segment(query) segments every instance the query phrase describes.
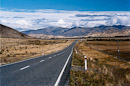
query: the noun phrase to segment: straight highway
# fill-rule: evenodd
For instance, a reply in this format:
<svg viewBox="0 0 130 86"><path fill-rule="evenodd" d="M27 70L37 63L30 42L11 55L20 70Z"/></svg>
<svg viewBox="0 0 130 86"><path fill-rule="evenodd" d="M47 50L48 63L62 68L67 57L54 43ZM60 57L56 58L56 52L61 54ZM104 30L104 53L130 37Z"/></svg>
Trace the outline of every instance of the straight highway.
<svg viewBox="0 0 130 86"><path fill-rule="evenodd" d="M68 78L69 75L67 75L70 70L71 59L72 59L73 48L76 43L76 41L71 44L71 45L64 49L58 52L43 56L37 57L30 59L19 62L14 63L12 64L0 66L0 86L64 86L67 78Z"/></svg>

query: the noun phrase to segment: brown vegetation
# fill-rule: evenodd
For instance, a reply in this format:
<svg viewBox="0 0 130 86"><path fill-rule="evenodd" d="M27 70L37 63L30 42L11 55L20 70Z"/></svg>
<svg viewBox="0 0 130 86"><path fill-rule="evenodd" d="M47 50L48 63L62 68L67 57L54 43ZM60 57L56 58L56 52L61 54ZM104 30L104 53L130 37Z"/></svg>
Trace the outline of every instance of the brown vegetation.
<svg viewBox="0 0 130 86"><path fill-rule="evenodd" d="M72 41L68 40L51 40L35 39L21 39L5 38L0 38L0 44L1 42L0 47L1 47L0 52L0 64L6 64L15 62L31 58L38 56L44 55L46 54L53 53L57 51L61 50L66 47L72 43Z"/></svg>
<svg viewBox="0 0 130 86"><path fill-rule="evenodd" d="M110 55L113 55L114 57L118 57L118 50L117 41L86 41L86 45L93 49L101 51ZM119 50L120 50L119 54L120 58L121 58L127 61L130 61L130 41L119 41Z"/></svg>
<svg viewBox="0 0 130 86"><path fill-rule="evenodd" d="M130 84L130 64L127 62L121 61L116 58L115 58L111 55L106 54L100 51L96 50L95 50L94 46L93 48L90 48L90 46L87 46L91 44L92 43L85 41L83 41L78 44L76 48L78 52L77 54L75 53L74 52L72 63L72 67L70 79L70 85L73 86L129 86ZM86 71L80 69L83 67L84 67L84 60L83 56L86 55L87 55L88 66L88 70ZM80 66L79 70L75 70L74 67L77 67L78 64ZM97 48L97 47L99 48L98 44L97 46L96 43L98 43L93 41L93 45L95 42L95 47ZM106 46L106 43L104 43L105 45L103 46ZM101 41L100 43L102 43Z"/></svg>

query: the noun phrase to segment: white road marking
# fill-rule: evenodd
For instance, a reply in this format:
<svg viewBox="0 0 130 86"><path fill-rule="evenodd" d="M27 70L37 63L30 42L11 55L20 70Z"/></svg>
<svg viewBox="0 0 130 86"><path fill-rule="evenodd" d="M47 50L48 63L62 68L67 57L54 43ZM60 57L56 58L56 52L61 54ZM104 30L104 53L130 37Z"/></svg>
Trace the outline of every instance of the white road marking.
<svg viewBox="0 0 130 86"><path fill-rule="evenodd" d="M62 70L55 83L54 86L58 86L58 85L60 81L64 71L68 63L73 51L73 47L72 50L64 66Z"/></svg>
<svg viewBox="0 0 130 86"><path fill-rule="evenodd" d="M29 65L27 66L26 66L22 68L19 69L22 70L23 70L31 66Z"/></svg>
<svg viewBox="0 0 130 86"><path fill-rule="evenodd" d="M49 59L51 58L53 57L49 57Z"/></svg>
<svg viewBox="0 0 130 86"><path fill-rule="evenodd" d="M42 62L46 60L44 60L39 61Z"/></svg>

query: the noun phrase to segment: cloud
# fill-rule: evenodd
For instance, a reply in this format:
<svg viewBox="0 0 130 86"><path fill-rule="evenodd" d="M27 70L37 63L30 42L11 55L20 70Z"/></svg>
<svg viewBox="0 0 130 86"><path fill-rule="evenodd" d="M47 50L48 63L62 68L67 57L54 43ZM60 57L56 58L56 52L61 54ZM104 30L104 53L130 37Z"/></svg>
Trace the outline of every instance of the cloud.
<svg viewBox="0 0 130 86"><path fill-rule="evenodd" d="M26 30L35 29L39 29L52 26L61 27L69 27L67 28L74 27L93 27L101 25L125 25L130 26L130 12L126 11L118 12L120 11L106 12L108 11L103 12L99 12L95 11L91 12L92 11L68 11L62 10L44 9L35 10L19 9L9 9L11 10L5 9L0 9L0 14L1 12L0 19L0 23L11 27L16 29L19 28L19 30Z"/></svg>
<svg viewBox="0 0 130 86"><path fill-rule="evenodd" d="M29 23L27 21L23 20L18 20L17 19L16 24L23 25L28 25Z"/></svg>
<svg viewBox="0 0 130 86"><path fill-rule="evenodd" d="M123 16L116 16L116 15L112 17L111 16L110 20L107 21L107 24L110 25L123 25L130 26L130 22L129 19L130 21L130 16L125 15Z"/></svg>
<svg viewBox="0 0 130 86"><path fill-rule="evenodd" d="M23 17L19 17L15 16L17 17L12 17L15 18L25 18Z"/></svg>
<svg viewBox="0 0 130 86"><path fill-rule="evenodd" d="M8 23L8 21L4 19L3 18L0 22L1 23Z"/></svg>
<svg viewBox="0 0 130 86"><path fill-rule="evenodd" d="M59 19L57 23L60 24L65 24L64 20L63 19Z"/></svg>
<svg viewBox="0 0 130 86"><path fill-rule="evenodd" d="M77 14L74 16L79 17L102 17L100 16L107 17L111 17L111 15L94 15L82 14Z"/></svg>

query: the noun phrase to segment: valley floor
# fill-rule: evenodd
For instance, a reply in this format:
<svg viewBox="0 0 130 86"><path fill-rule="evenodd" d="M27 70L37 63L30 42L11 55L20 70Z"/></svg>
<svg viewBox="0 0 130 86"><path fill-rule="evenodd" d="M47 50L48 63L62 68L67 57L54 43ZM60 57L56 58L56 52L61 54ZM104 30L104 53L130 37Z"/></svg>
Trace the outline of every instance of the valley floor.
<svg viewBox="0 0 130 86"><path fill-rule="evenodd" d="M0 38L0 62L1 66L3 64L7 64L23 60L31 58L38 56L44 55L56 52L63 49L72 43L74 41L68 40L51 40L35 39L21 39L5 38Z"/></svg>

